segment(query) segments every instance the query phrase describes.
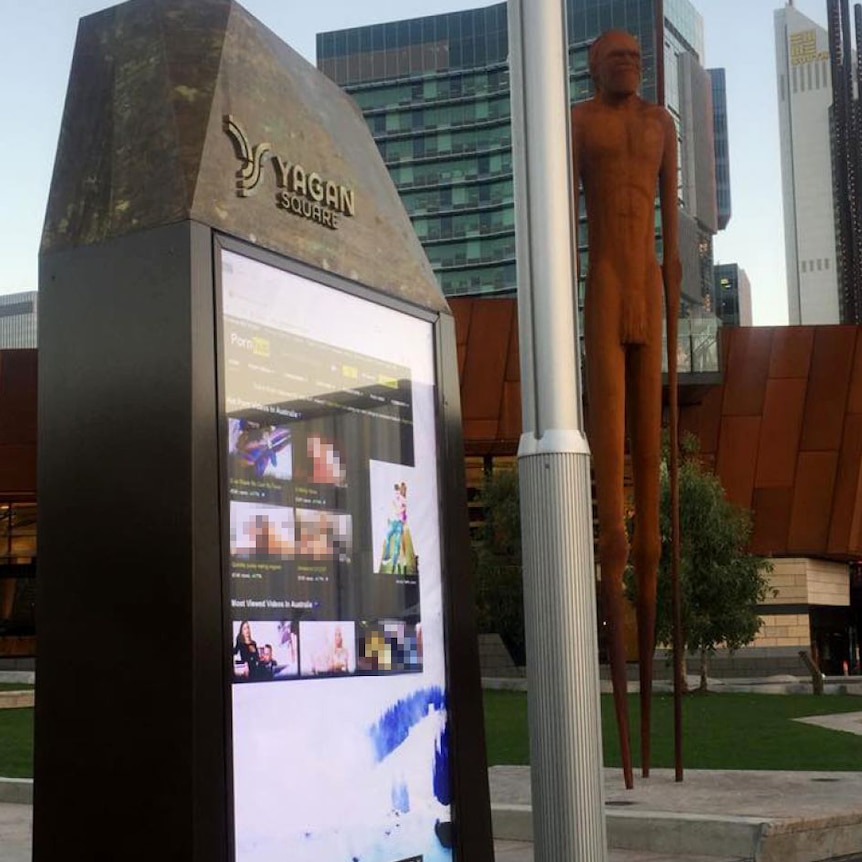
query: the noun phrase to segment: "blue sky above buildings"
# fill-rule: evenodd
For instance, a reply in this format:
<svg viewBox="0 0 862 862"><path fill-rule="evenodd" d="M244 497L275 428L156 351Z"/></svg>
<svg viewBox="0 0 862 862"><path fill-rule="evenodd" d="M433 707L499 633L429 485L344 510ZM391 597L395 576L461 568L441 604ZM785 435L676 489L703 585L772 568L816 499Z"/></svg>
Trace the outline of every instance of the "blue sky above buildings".
<svg viewBox="0 0 862 862"><path fill-rule="evenodd" d="M736 262L748 272L752 284L754 323L769 324L787 322L773 28L773 13L783 0L691 0L704 17L705 67L725 66L727 77L733 215L728 229L715 238L715 262ZM4 133L0 137L0 158L6 169L0 218L3 266L0 270L0 294L36 288L38 248L78 18L115 4L106 0L31 0L24 4L15 3L14 14L5 15L0 40L0 98L5 109ZM469 0L331 0L314 5L283 0L247 0L241 4L313 63L317 32L490 5ZM826 23L825 0L796 0L797 9L822 25ZM0 9L6 10L15 0L0 0Z"/></svg>

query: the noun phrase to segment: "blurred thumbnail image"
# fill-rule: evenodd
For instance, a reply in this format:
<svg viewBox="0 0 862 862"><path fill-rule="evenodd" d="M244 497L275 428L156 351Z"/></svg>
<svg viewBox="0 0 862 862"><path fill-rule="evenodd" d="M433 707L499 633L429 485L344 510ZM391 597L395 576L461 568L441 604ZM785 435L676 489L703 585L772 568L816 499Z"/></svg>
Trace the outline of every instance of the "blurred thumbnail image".
<svg viewBox="0 0 862 862"><path fill-rule="evenodd" d="M352 546L352 523L350 515L338 512L310 509L296 509L299 536L297 554L301 556L311 557L317 560L326 560L335 559L341 562L349 562Z"/></svg>
<svg viewBox="0 0 862 862"><path fill-rule="evenodd" d="M230 505L230 537L231 555L241 559L268 560L282 560L293 557L296 550L294 509L290 508L245 502L232 501Z"/></svg>
<svg viewBox="0 0 862 862"><path fill-rule="evenodd" d="M335 674L353 674L356 669L355 638L355 623L351 621L300 621L299 626L300 670L302 677Z"/></svg>
<svg viewBox="0 0 862 862"><path fill-rule="evenodd" d="M276 622L276 633L273 643L275 657L278 665L275 676L279 679L298 675L299 669L298 634L298 623L290 620Z"/></svg>
<svg viewBox="0 0 862 862"><path fill-rule="evenodd" d="M422 632L421 623L412 624L399 620L381 620L374 622L361 624L357 650L357 669L363 672L394 673L422 670Z"/></svg>
<svg viewBox="0 0 862 862"><path fill-rule="evenodd" d="M411 521L409 515L414 500L409 494L415 495L417 485L413 481L414 469L402 465L376 461L369 463L371 483L372 530L374 541L374 571L382 574L419 575L419 558L415 547Z"/></svg>
<svg viewBox="0 0 862 862"><path fill-rule="evenodd" d="M306 439L307 473L303 480L315 484L329 484L337 486L346 486L346 468L344 458L335 442L328 438L317 434L309 434Z"/></svg>
<svg viewBox="0 0 862 862"><path fill-rule="evenodd" d="M233 623L234 633L234 679L238 681L257 682L288 678L297 676L299 671L297 637L295 631L295 624L288 621L242 621Z"/></svg>
<svg viewBox="0 0 862 862"><path fill-rule="evenodd" d="M283 650L275 648L276 623L265 621L253 621L243 620L233 622L234 641L233 650L233 676L235 682L267 682L280 677L280 671L287 666L280 663ZM297 674L294 668L293 675Z"/></svg>
<svg viewBox="0 0 862 862"><path fill-rule="evenodd" d="M261 479L266 475L289 481L292 477L292 455L291 432L287 427L279 425L269 425L243 418L229 418L229 453L231 460L232 472L238 474L249 473Z"/></svg>

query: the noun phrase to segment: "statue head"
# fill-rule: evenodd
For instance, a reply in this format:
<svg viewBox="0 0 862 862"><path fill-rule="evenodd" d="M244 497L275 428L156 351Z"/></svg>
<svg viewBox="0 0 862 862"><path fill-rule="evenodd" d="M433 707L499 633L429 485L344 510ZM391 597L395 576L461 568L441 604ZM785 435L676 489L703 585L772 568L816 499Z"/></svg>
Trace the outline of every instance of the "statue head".
<svg viewBox="0 0 862 862"><path fill-rule="evenodd" d="M641 79L641 54L637 40L628 32L621 30L609 30L600 35L590 48L589 57L590 73L598 93L614 96L623 96L634 95L639 90Z"/></svg>

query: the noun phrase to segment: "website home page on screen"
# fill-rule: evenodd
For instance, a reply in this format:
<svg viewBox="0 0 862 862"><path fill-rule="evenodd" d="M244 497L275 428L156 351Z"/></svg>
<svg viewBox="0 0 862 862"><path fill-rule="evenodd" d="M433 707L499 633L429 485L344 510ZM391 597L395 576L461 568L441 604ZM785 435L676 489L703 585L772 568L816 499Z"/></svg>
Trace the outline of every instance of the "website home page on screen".
<svg viewBox="0 0 862 862"><path fill-rule="evenodd" d="M237 862L341 862L441 862L452 859L436 444L433 329L430 323L229 251L221 251L223 368L230 532L224 544L229 557L232 662L235 846Z"/></svg>

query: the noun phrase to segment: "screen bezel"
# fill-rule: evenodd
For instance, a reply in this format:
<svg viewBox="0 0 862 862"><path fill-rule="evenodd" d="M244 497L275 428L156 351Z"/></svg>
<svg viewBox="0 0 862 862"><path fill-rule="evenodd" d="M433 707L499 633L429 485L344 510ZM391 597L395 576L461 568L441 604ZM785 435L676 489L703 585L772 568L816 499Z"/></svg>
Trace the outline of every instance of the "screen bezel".
<svg viewBox="0 0 862 862"><path fill-rule="evenodd" d="M227 420L224 372L222 256L228 251L262 264L302 277L320 285L418 319L431 324L434 379L434 417L437 452L438 522L441 561L440 586L442 600L444 672L449 717L453 739L457 739L457 713L451 683L451 653L450 646L452 594L448 572L450 537L447 530L452 515L446 492L448 484L443 454L449 451L445 418L446 398L443 384L444 370L441 358L440 313L407 302L336 274L217 232L213 232L213 278L216 375L218 467L222 618L222 664L224 704L226 818L229 861L235 862L236 835L235 830L233 761L233 681L231 672L231 606L230 555L225 546L225 537L229 535L230 500L226 434ZM459 832L457 767L457 745L450 746L450 806L455 840L452 847L453 861L460 862L462 857L457 840ZM458 468L463 472L463 459Z"/></svg>

